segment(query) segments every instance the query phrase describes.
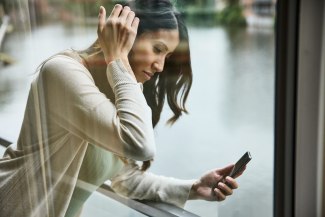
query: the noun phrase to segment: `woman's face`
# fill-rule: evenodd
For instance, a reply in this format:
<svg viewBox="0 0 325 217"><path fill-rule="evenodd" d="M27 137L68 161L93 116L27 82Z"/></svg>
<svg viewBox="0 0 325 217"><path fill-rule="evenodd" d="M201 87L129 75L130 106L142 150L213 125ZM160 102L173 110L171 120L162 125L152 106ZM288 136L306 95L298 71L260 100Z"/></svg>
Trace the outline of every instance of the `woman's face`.
<svg viewBox="0 0 325 217"><path fill-rule="evenodd" d="M160 30L152 32L146 32L137 37L130 53L129 60L131 66L137 80L139 82L143 83L151 79L152 76L156 73L162 72L164 67L165 59L169 57L179 44L179 33L177 29L173 30Z"/></svg>

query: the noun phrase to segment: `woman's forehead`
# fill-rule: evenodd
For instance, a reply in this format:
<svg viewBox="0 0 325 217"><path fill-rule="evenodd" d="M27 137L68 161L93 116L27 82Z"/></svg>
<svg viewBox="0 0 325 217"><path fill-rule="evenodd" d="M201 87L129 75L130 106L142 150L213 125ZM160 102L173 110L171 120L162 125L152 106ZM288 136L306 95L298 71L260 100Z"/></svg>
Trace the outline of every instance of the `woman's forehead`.
<svg viewBox="0 0 325 217"><path fill-rule="evenodd" d="M147 32L145 32L138 37L139 40L147 40L161 42L167 45L168 49L168 50L173 51L177 46L179 42L179 33L178 29L159 29L159 30Z"/></svg>

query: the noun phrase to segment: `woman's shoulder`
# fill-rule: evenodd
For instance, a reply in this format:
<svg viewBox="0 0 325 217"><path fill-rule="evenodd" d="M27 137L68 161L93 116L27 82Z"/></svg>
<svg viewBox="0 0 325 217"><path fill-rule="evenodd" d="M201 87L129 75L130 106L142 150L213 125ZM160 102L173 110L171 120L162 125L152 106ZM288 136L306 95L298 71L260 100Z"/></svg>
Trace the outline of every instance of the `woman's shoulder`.
<svg viewBox="0 0 325 217"><path fill-rule="evenodd" d="M66 50L66 51L61 52L52 56L44 61L41 65L39 70L40 74L54 76L75 76L77 75L82 76L86 76L92 80L93 80L91 75L87 68L83 65L82 60L77 54L77 53L70 50Z"/></svg>
<svg viewBox="0 0 325 217"><path fill-rule="evenodd" d="M51 66L56 68L59 67L66 67L66 66L79 68L81 67L85 69L86 69L83 64L82 61L82 60L79 55L71 50L65 50L50 57L43 62L43 66L46 67L47 67Z"/></svg>

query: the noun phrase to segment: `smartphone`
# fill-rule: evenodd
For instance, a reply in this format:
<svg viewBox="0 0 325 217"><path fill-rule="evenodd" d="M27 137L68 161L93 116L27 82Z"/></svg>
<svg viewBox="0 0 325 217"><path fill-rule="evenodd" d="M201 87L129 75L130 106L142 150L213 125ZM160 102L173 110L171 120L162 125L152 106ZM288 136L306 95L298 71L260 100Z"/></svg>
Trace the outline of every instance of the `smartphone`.
<svg viewBox="0 0 325 217"><path fill-rule="evenodd" d="M233 178L237 176L241 171L242 173L242 171L247 163L252 159L250 152L247 151L236 163L231 172L229 175L229 176Z"/></svg>

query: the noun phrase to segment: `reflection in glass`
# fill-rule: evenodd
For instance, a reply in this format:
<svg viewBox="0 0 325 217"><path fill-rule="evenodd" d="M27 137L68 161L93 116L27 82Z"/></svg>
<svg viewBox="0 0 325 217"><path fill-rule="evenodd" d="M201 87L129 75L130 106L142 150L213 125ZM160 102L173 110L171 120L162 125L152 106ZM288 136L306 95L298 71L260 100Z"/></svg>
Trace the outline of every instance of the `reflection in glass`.
<svg viewBox="0 0 325 217"><path fill-rule="evenodd" d="M208 168L221 167L226 164L235 162L247 149L254 155L244 175L238 179L240 187L231 198L220 204L194 201L189 202L186 208L202 216L213 216L217 213L221 216L260 216L261 211L266 216L272 216L273 184L273 126L274 84L274 32L272 26L260 27L262 23L270 24L267 14L274 14L274 9L267 9L257 3L249 5L251 1L235 1L244 7L248 25L253 22L253 26L239 27L220 25L223 18L206 9L213 6L213 1L179 1L190 25L189 31L194 79L193 87L189 96L188 109L190 113L170 129L163 124L172 114L167 110L162 115L162 120L156 131L158 154L151 170L156 173L181 178L190 178L197 177ZM17 29L6 37L2 50L10 55L16 60L15 64L8 66L0 66L0 124L1 136L15 140L18 135L32 75L36 67L44 58L70 47L77 49L82 49L93 41L96 31L95 21L98 3L84 1L84 3L63 1L34 1L42 3L33 5L19 4L24 1L5 1L14 15L12 21ZM101 202L106 199L96 193L88 203L99 200L102 206L90 212L105 210L106 203ZM227 7L227 1L216 1L219 11ZM206 18L202 21L197 18L203 13ZM112 5L112 1L104 1L108 5ZM254 10L258 12L254 16Z"/></svg>

